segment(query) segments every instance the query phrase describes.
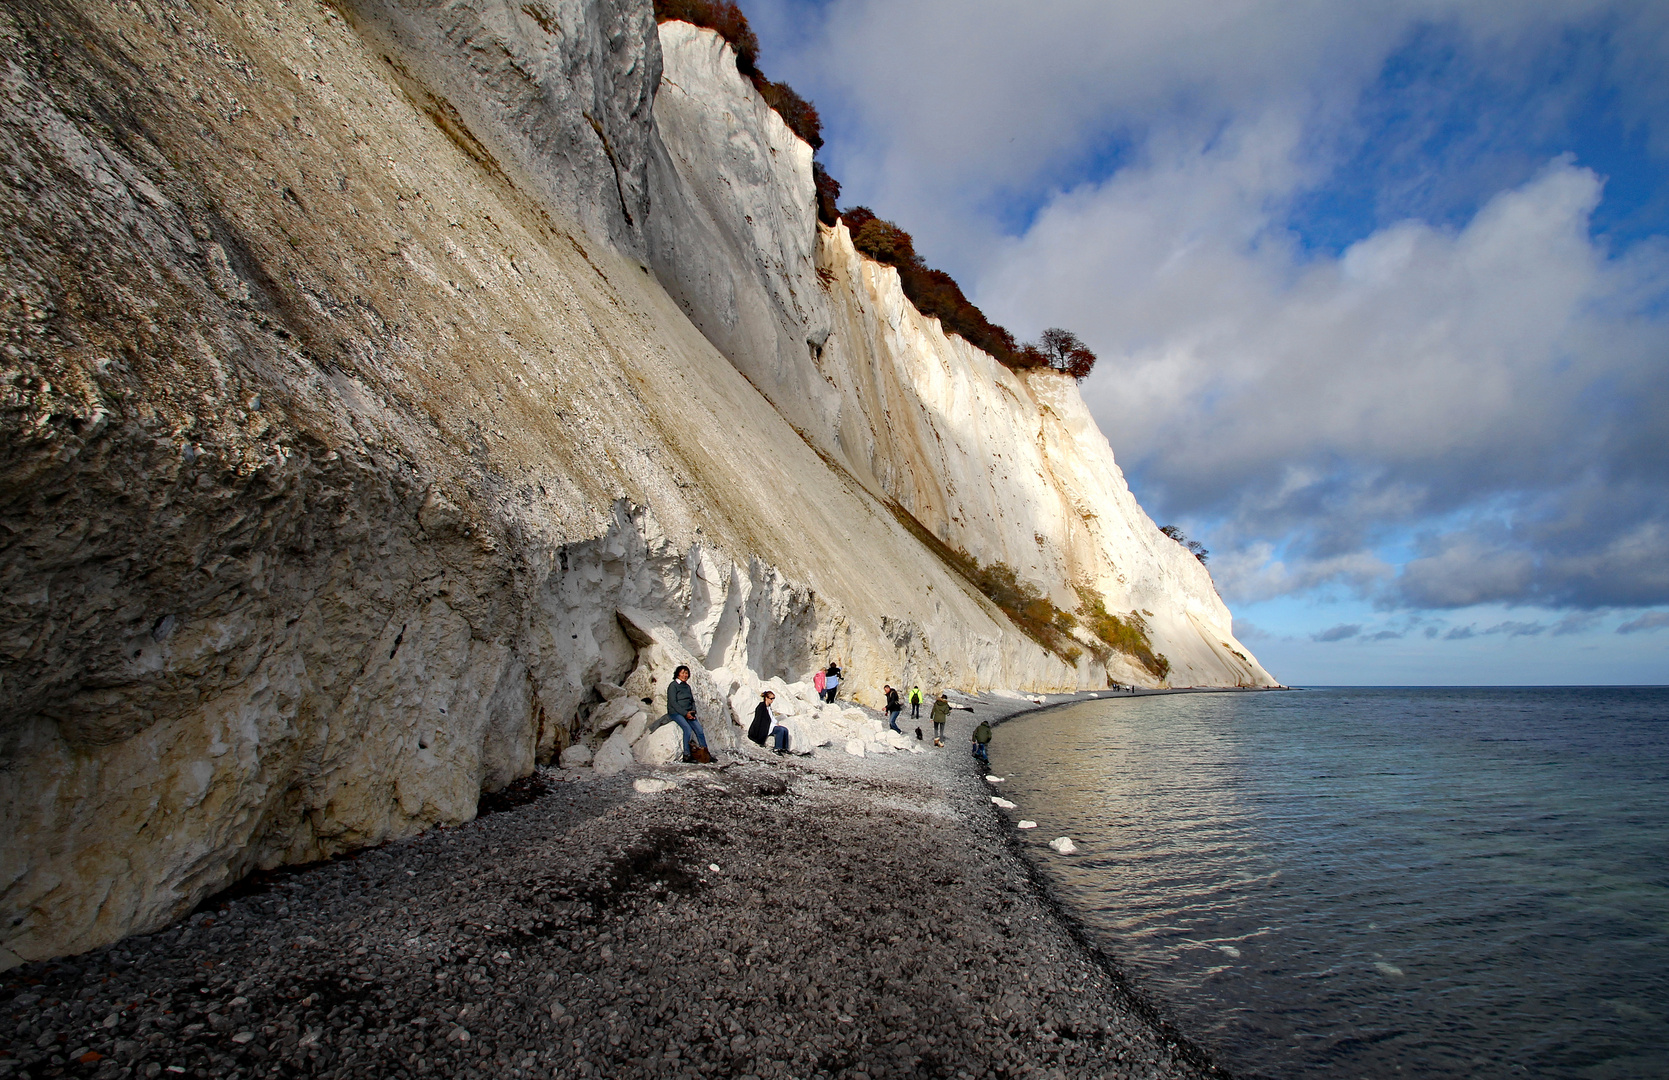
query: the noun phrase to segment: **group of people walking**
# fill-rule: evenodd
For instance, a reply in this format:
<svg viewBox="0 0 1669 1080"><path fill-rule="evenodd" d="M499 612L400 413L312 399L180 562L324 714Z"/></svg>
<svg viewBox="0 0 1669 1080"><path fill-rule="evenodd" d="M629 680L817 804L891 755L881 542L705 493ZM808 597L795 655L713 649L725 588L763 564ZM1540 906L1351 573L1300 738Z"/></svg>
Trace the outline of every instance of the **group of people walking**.
<svg viewBox="0 0 1669 1080"><path fill-rule="evenodd" d="M667 718L680 727L683 737L683 762L708 762L712 760L698 715L693 691L689 685L690 667L680 664L667 688ZM774 712L775 692L764 690L746 734L749 739L762 747L770 741L776 754L787 753L791 734ZM969 705L952 705L946 693L941 692L933 702L930 715L934 733L933 746L942 748L949 714L955 707L972 711ZM814 673L813 686L824 703L834 703L841 680L841 669L836 662ZM898 690L888 684L883 687L889 729L902 735L898 722L905 701ZM990 738L990 725L982 722L973 735L973 753L976 758L988 762L985 750ZM919 719L924 696L918 684L907 691L912 719ZM922 731L918 726L915 736L922 739Z"/></svg>

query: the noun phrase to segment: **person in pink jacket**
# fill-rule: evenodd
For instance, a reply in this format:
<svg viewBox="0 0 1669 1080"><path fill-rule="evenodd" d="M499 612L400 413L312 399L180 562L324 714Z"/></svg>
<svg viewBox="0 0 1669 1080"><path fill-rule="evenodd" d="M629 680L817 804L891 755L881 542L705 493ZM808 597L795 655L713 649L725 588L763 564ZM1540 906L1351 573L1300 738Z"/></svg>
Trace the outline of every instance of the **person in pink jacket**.
<svg viewBox="0 0 1669 1080"><path fill-rule="evenodd" d="M815 692L820 700L824 698L825 694L826 675L823 669L819 668L813 675L812 680Z"/></svg>

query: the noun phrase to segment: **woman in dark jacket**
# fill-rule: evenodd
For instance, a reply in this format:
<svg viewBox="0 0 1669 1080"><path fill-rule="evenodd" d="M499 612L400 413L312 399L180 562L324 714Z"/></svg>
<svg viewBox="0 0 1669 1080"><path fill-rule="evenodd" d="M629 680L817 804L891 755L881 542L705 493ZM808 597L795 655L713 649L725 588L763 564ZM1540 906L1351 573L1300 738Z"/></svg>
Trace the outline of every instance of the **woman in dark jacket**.
<svg viewBox="0 0 1669 1080"><path fill-rule="evenodd" d="M747 737L757 745L764 746L775 722L770 707L775 695L768 690L763 692L761 701L756 707L752 722L747 732Z"/></svg>

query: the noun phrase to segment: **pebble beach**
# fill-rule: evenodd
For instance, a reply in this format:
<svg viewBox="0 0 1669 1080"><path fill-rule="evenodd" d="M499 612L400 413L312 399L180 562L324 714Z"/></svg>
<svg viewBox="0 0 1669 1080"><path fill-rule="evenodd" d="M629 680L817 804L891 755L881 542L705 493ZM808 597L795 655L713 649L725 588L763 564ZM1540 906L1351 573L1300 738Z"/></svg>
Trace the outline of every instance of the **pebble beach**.
<svg viewBox="0 0 1669 1080"><path fill-rule="evenodd" d="M548 768L485 800L477 820L309 867L263 873L212 899L176 925L89 954L15 968L0 979L0 1077L700 1077L1196 1077L1225 1075L1169 1025L1061 915L1028 858L1039 857L1017 828L1027 809L996 806L1001 791L967 753L972 726L1038 707L1037 699L988 695L952 715L945 748L923 752L855 757L832 745L803 756L721 752L713 764L637 767L607 778Z"/></svg>

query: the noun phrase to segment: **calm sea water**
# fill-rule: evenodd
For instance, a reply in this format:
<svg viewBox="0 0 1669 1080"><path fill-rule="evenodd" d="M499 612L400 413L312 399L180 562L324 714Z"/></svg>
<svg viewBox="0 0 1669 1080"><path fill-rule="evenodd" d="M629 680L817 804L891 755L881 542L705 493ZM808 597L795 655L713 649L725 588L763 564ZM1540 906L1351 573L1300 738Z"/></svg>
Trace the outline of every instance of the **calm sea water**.
<svg viewBox="0 0 1669 1080"><path fill-rule="evenodd" d="M1669 1077L1669 688L1399 688L1186 695L1093 701L999 725L990 752L1005 795L1041 827L1026 836L1066 901L1151 998L1235 1074L1248 1077ZM1061 858L1042 845L1060 834L1073 837L1081 853Z"/></svg>

